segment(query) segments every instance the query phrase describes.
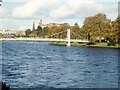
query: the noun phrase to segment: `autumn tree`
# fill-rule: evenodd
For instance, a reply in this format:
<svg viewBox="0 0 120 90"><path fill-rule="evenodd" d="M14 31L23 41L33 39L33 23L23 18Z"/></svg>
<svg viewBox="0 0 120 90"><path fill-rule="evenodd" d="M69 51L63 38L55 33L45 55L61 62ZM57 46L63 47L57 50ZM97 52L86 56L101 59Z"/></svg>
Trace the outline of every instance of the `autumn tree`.
<svg viewBox="0 0 120 90"><path fill-rule="evenodd" d="M109 33L110 35L111 42L116 44L120 44L120 29L119 31L120 25L120 17L119 15L115 21L112 21L112 26L111 33Z"/></svg>
<svg viewBox="0 0 120 90"><path fill-rule="evenodd" d="M82 28L84 34L84 38L86 38L91 41L96 41L97 40L101 41L101 38L106 38L106 35L105 34L110 31L111 27L111 23L110 18L109 20L105 14L98 13L100 14L96 14L95 16L87 17L85 19L83 24L84 24Z"/></svg>
<svg viewBox="0 0 120 90"><path fill-rule="evenodd" d="M71 38L74 39L81 39L80 27L79 27L78 23L75 23L74 26L72 26L70 27L71 31Z"/></svg>
<svg viewBox="0 0 120 90"><path fill-rule="evenodd" d="M70 29L70 25L67 23L62 23L64 24L60 24L60 26L55 25L48 28L48 37L51 38L66 38L67 37L66 34L68 32L63 32L61 31L64 31L68 29L69 27ZM61 32L62 32L63 33L59 33Z"/></svg>

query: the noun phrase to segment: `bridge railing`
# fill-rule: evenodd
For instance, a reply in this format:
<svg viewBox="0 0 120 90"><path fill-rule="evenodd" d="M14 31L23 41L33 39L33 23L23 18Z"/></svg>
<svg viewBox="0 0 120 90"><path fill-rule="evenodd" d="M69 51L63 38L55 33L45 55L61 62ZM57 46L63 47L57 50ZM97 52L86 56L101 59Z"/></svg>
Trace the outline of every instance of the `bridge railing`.
<svg viewBox="0 0 120 90"><path fill-rule="evenodd" d="M22 40L27 41L62 41L67 42L69 40L67 38L65 39L51 38L1 38L0 40L2 41L6 40L4 41L18 41L16 40L20 41L18 40L24 41ZM75 39L71 39L70 42L90 42L87 40L83 40Z"/></svg>

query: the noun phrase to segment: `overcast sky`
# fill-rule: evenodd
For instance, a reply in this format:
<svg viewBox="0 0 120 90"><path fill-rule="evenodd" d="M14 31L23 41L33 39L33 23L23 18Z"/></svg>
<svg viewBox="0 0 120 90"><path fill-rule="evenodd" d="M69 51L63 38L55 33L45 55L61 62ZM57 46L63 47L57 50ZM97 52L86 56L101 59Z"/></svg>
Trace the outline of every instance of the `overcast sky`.
<svg viewBox="0 0 120 90"><path fill-rule="evenodd" d="M36 28L41 18L45 24L54 22L55 23L63 23L65 22L73 25L76 21L81 27L85 17L92 16L98 13L105 13L110 19L115 20L118 15L118 1L120 0L2 0L3 2L1 7L0 5L0 30L5 29L23 30L25 29L32 28L32 26L33 20L36 24Z"/></svg>

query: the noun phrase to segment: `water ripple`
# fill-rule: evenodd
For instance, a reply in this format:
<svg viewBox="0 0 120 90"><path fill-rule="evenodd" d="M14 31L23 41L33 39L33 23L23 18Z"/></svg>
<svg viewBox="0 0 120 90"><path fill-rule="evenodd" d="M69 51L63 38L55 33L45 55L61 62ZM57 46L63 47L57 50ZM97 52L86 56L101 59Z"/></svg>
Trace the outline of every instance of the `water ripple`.
<svg viewBox="0 0 120 90"><path fill-rule="evenodd" d="M18 42L14 41L15 42L3 42L3 53L2 66L3 70L2 72L3 77L3 81L7 82L11 87L24 88L45 88L49 87L50 88L54 87L59 88L97 88L117 88L118 86L118 70L117 72L118 63L117 65L118 59L118 54L116 49L95 48L91 48L73 47L68 48L65 46L57 46L51 45L47 42L26 42L22 41Z"/></svg>

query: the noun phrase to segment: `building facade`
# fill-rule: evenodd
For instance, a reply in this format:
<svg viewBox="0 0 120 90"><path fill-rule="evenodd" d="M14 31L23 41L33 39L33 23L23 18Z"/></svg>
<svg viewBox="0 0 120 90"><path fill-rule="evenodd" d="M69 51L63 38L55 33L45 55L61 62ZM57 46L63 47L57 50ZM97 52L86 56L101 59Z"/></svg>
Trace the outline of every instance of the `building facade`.
<svg viewBox="0 0 120 90"><path fill-rule="evenodd" d="M1 30L0 33L4 35L17 35L15 36L20 35L22 35L20 36L25 35L25 31L23 30L19 31L21 30Z"/></svg>
<svg viewBox="0 0 120 90"><path fill-rule="evenodd" d="M59 26L57 27L61 26L61 24L55 23L43 24L42 22L42 18L39 23L39 26L42 28L55 26Z"/></svg>

